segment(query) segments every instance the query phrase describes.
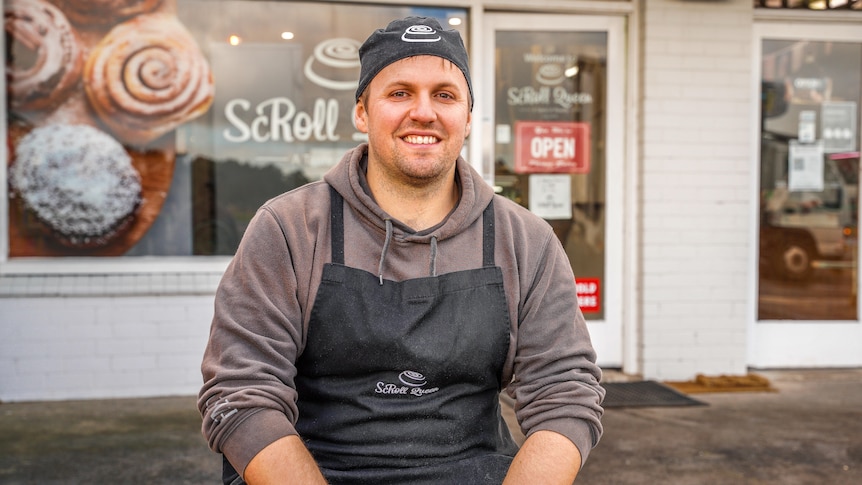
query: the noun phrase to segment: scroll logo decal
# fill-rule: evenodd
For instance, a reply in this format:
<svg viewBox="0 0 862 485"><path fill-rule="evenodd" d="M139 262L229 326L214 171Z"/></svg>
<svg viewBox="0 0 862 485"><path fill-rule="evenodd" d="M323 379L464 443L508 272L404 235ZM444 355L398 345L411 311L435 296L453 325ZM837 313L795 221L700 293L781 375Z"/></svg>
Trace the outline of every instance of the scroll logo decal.
<svg viewBox="0 0 862 485"><path fill-rule="evenodd" d="M248 144L255 144L255 162L281 164L286 173L293 172L299 166L309 168L314 179L321 166L334 164L339 159L323 149L300 147L289 153L284 153L279 145L309 142L335 142L347 138L362 139L366 136L351 129L352 117L343 115L352 111L355 101L351 92L357 88L360 66L358 51L361 42L345 37L325 38L312 45L311 53L298 46L261 44L215 47L216 74L228 79L236 76L237 71L249 70L258 79L253 86L240 83L228 83L216 93L216 110L221 117L215 121L220 130L218 149L228 158L243 159L248 156ZM287 62L272 64L273 53L285 55Z"/></svg>
<svg viewBox="0 0 862 485"><path fill-rule="evenodd" d="M426 388L427 380L424 375L418 372L408 370L401 372L398 376L399 383L390 383L382 381L378 381L374 393L386 395L402 395L421 396L437 392L440 387Z"/></svg>
<svg viewBox="0 0 862 485"><path fill-rule="evenodd" d="M565 78L565 74L563 68L560 64L543 64L538 70L536 76L536 80L543 85L559 85Z"/></svg>
<svg viewBox="0 0 862 485"><path fill-rule="evenodd" d="M351 90L356 88L358 84L357 76L355 70L359 68L360 64L358 52L361 43L353 39L345 38L334 38L322 42L315 47L313 55L308 58L304 66L304 73L307 79L321 87L334 90ZM341 81L324 77L318 74L315 70L317 64L345 72L349 76L350 80Z"/></svg>
<svg viewBox="0 0 862 485"><path fill-rule="evenodd" d="M401 37L402 41L409 42L436 42L441 40L441 38L433 28L425 25L414 25L407 28Z"/></svg>

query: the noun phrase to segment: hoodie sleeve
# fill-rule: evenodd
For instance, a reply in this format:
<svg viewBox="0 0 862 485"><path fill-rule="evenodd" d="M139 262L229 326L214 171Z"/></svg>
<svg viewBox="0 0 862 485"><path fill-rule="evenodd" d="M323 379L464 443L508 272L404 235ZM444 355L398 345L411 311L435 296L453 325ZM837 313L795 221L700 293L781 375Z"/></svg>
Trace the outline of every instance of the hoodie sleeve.
<svg viewBox="0 0 862 485"><path fill-rule="evenodd" d="M513 366L514 376L506 391L515 401L515 412L522 429L527 436L540 430L551 430L568 437L578 448L585 463L591 449L598 443L602 432L601 417L603 413L601 405L605 392L599 384L601 375L584 318L578 306L574 276L567 256L559 241L548 227L541 244L534 246L543 249L536 253L536 259L525 268L535 268L535 273L525 275L518 321L516 354Z"/></svg>
<svg viewBox="0 0 862 485"><path fill-rule="evenodd" d="M235 255L222 278L216 294L213 320L201 367L204 383L198 397L198 407L203 417L202 432L213 450L224 454L241 475L250 460L267 445L285 436L296 434L294 426L297 414L294 365L302 340L302 319L297 294L297 280L291 255L283 230L276 218L264 207L253 218Z"/></svg>

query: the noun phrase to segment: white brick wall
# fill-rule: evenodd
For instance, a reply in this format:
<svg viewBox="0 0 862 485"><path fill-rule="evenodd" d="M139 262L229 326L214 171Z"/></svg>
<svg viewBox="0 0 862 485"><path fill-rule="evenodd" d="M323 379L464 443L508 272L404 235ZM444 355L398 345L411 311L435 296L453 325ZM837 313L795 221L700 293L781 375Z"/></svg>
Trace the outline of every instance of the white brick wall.
<svg viewBox="0 0 862 485"><path fill-rule="evenodd" d="M658 379L688 379L697 374L740 374L746 372L746 314L749 244L750 186L756 164L750 160L751 126L751 107L756 97L751 92L751 35L753 12L750 0L732 0L721 2L692 2L665 0L643 1L642 52L643 92L641 145L642 187L642 328L641 355L643 376Z"/></svg>
<svg viewBox="0 0 862 485"><path fill-rule="evenodd" d="M0 298L0 401L14 401L178 395L195 395L201 384L199 367L212 316L212 295L184 295L178 296L53 297Z"/></svg>

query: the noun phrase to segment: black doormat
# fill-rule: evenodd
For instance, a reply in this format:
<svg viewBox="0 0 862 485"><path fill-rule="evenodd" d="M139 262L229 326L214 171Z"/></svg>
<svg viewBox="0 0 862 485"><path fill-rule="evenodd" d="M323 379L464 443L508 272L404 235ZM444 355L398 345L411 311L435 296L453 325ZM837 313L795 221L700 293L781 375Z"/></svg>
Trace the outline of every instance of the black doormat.
<svg viewBox="0 0 862 485"><path fill-rule="evenodd" d="M607 408L662 406L683 406L706 405L706 403L693 399L682 393L670 387L655 381L637 381L633 382L615 382L601 384L607 390L603 406Z"/></svg>

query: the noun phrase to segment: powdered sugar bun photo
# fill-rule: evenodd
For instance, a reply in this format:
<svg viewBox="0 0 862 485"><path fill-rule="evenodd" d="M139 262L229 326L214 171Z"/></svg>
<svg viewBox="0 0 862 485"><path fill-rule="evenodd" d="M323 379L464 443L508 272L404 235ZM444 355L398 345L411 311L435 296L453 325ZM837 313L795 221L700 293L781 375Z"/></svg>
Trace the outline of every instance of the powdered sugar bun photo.
<svg viewBox="0 0 862 485"><path fill-rule="evenodd" d="M83 48L78 35L65 16L58 8L44 0L8 0L4 6L4 17L8 53L6 68L7 76L7 89L11 112L23 112L51 108L63 101L80 79L83 65Z"/></svg>
<svg viewBox="0 0 862 485"><path fill-rule="evenodd" d="M96 26L119 22L128 18L138 15L151 12L158 8L163 0L53 0L64 11L73 23L85 26Z"/></svg>
<svg viewBox="0 0 862 485"><path fill-rule="evenodd" d="M211 105L214 94L214 84L210 67L191 34L174 16L166 14L148 14L138 16L113 28L93 49L84 68L86 94L93 109L100 119L120 141L136 146L141 146L165 134L182 124L203 114Z"/></svg>
<svg viewBox="0 0 862 485"><path fill-rule="evenodd" d="M142 201L140 176L133 166L131 158L120 144L110 136L91 126L79 125L51 124L31 131L21 138L15 149L15 159L9 170L9 182L16 197L46 225L51 229L59 242L72 247L96 247L106 244L128 226Z"/></svg>

